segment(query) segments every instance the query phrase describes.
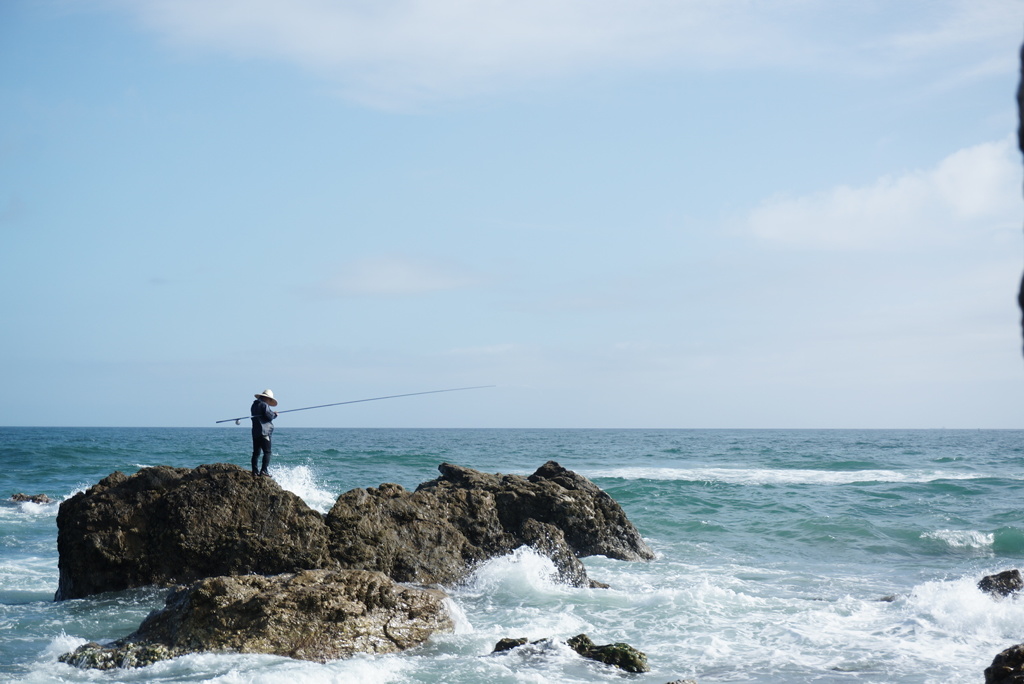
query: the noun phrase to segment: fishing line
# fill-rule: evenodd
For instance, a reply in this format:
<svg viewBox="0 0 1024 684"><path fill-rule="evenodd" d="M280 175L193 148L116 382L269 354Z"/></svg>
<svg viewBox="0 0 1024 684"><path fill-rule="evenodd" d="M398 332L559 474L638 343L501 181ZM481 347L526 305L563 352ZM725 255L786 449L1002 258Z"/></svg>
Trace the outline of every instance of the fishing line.
<svg viewBox="0 0 1024 684"><path fill-rule="evenodd" d="M485 386L463 387L394 395L339 402L313 406L291 409L277 412L278 414L299 411L342 405L397 398L438 393L470 390L477 389L495 387L493 384ZM256 416L246 416L215 421L216 424L234 421L238 425L241 420L255 418L259 418Z"/></svg>

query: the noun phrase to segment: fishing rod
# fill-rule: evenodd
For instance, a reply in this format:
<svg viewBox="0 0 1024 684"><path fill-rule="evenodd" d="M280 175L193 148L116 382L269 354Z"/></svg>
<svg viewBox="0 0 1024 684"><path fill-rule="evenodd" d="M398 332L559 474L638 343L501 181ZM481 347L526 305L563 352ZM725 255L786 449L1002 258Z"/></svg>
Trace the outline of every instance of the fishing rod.
<svg viewBox="0 0 1024 684"><path fill-rule="evenodd" d="M460 391L494 387L494 385L489 385L485 386L481 386L454 388L412 393L385 396L340 402L286 410L278 412L278 414L299 411L342 405L389 399L438 393ZM219 420L215 423L222 423L234 421L237 426L241 420L245 419L258 418L258 416L245 416L243 417Z"/></svg>

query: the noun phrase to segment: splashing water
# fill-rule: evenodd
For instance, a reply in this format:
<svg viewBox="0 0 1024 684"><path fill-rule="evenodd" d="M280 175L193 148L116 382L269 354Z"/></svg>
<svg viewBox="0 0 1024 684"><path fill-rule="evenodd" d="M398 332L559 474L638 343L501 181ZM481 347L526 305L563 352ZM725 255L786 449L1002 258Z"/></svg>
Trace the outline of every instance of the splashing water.
<svg viewBox="0 0 1024 684"><path fill-rule="evenodd" d="M270 474L280 487L297 495L311 508L321 513L327 513L334 504L339 495L324 488L320 485L313 469L309 465L287 466L278 466L272 465L269 470Z"/></svg>

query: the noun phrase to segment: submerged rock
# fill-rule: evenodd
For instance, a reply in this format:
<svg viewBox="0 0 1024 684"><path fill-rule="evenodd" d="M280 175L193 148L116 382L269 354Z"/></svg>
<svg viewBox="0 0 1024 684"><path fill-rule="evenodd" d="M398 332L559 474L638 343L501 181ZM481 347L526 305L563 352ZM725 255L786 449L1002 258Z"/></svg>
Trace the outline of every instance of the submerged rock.
<svg viewBox="0 0 1024 684"><path fill-rule="evenodd" d="M92 642L60 657L62 662L85 668L140 667L189 653L213 651L272 654L320 662L347 657L357 653L383 654L401 651L423 643L435 632L453 630L453 622L444 604L446 595L438 590L401 586L378 572L313 570L270 577L255 576L207 578L170 594L163 609L150 614L133 634L104 647Z"/></svg>
<svg viewBox="0 0 1024 684"><path fill-rule="evenodd" d="M462 580L479 562L507 554L524 544L553 559L561 580L576 586L592 586L579 557L598 555L624 560L651 560L654 555L618 504L591 481L550 461L528 478L515 475L488 474L446 463L439 466L440 476L410 492L396 484L384 484L377 488L351 490L340 497L325 519L331 531L331 554L342 566L379 570L400 581L449 584Z"/></svg>
<svg viewBox="0 0 1024 684"><path fill-rule="evenodd" d="M1011 569L996 574L983 577L977 584L978 588L982 591L997 596L1004 597L1017 592L1024 588L1024 579L1018 569Z"/></svg>
<svg viewBox="0 0 1024 684"><path fill-rule="evenodd" d="M78 598L97 593L149 585L185 584L206 577L249 574L277 574L305 569L337 567L327 553L327 530L321 514L309 508L298 496L279 487L271 478L253 478L249 472L231 464L212 464L191 469L162 466L145 468L130 477L118 471L61 504L58 515L59 584L55 600Z"/></svg>

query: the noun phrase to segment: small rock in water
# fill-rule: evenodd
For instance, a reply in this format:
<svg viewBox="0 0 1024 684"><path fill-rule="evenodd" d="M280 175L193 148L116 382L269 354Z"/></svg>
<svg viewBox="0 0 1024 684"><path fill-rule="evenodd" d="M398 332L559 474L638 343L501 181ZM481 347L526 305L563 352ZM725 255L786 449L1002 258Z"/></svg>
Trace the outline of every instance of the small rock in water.
<svg viewBox="0 0 1024 684"><path fill-rule="evenodd" d="M16 493L12 495L10 500L14 502L21 503L26 502L40 504L45 504L54 503L54 500L44 494L28 495L21 493Z"/></svg>
<svg viewBox="0 0 1024 684"><path fill-rule="evenodd" d="M571 648L584 657L617 667L631 673L649 672L650 668L647 663L647 658L644 653L625 643L615 643L598 646L585 634L581 634L568 639L567 643Z"/></svg>
<svg viewBox="0 0 1024 684"><path fill-rule="evenodd" d="M649 668L645 654L629 645L624 643L617 643L598 646L585 634L579 634L567 640L566 644L583 657L614 666L632 673L648 672ZM503 638L497 642L492 653L504 652L527 644L528 640L524 638ZM551 641L551 639L542 639L528 643L532 645L540 645Z"/></svg>
<svg viewBox="0 0 1024 684"><path fill-rule="evenodd" d="M978 582L978 588L982 591L990 594L1004 597L1017 592L1024 588L1024 579L1018 569L1011 569L992 575L984 577Z"/></svg>
<svg viewBox="0 0 1024 684"><path fill-rule="evenodd" d="M504 638L498 641L493 650L492 653L504 652L528 643L528 639L524 637L525 638Z"/></svg>

